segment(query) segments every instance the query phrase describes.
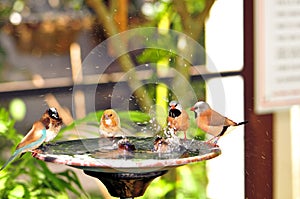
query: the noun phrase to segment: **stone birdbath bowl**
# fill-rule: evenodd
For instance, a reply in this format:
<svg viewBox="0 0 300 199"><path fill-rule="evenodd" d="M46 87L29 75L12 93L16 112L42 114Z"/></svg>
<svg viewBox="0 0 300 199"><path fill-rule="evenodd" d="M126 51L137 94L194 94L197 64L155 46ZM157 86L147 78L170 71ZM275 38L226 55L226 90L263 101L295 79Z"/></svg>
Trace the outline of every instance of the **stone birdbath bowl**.
<svg viewBox="0 0 300 199"><path fill-rule="evenodd" d="M53 163L62 164L81 169L88 175L99 179L106 187L111 195L115 197L126 198L133 198L143 195L147 187L153 179L166 173L171 169L187 164L211 159L221 154L220 148L202 141L192 140L189 139L185 140L178 138L178 146L175 150L159 151L153 151L155 138L151 137L146 138L140 137L127 137L132 147L133 144L135 150L120 148L118 144L124 138L116 137L114 138L102 138L82 139L58 142L51 145L44 145L38 149L35 157L40 160Z"/></svg>

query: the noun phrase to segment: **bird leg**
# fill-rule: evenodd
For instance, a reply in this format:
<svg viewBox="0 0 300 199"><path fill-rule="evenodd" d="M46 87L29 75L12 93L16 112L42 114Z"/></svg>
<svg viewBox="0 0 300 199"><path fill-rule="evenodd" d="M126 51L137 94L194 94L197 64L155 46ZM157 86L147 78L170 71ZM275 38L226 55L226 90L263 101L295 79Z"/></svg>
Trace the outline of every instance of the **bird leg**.
<svg viewBox="0 0 300 199"><path fill-rule="evenodd" d="M217 145L217 143L220 137L224 135L227 130L230 126L223 126L223 128L221 132L216 136L215 136L206 142L214 144L216 147Z"/></svg>
<svg viewBox="0 0 300 199"><path fill-rule="evenodd" d="M32 152L32 157L34 157L38 154L36 152Z"/></svg>
<svg viewBox="0 0 300 199"><path fill-rule="evenodd" d="M216 136L215 136L210 139L205 142L211 143L214 143L214 140L218 137Z"/></svg>
<svg viewBox="0 0 300 199"><path fill-rule="evenodd" d="M31 151L32 155L31 153L32 157L36 157L39 152L41 152L41 150L37 149Z"/></svg>
<svg viewBox="0 0 300 199"><path fill-rule="evenodd" d="M207 141L205 142L211 144L215 146L218 146L217 143L220 137L219 135L217 136L215 136L210 139Z"/></svg>
<svg viewBox="0 0 300 199"><path fill-rule="evenodd" d="M215 137L215 138L213 142L216 146L218 141L220 137L220 136L219 136Z"/></svg>
<svg viewBox="0 0 300 199"><path fill-rule="evenodd" d="M184 140L187 140L186 133L186 131L184 131Z"/></svg>

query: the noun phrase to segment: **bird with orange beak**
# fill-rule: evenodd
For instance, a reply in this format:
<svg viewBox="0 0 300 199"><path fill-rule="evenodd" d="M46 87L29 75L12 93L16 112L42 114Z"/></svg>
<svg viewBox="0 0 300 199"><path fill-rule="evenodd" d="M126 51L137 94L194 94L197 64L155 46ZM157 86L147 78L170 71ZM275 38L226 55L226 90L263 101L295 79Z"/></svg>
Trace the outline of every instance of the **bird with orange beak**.
<svg viewBox="0 0 300 199"><path fill-rule="evenodd" d="M174 129L175 133L178 131L183 131L184 133L184 139L186 139L186 132L188 129L190 124L189 121L190 120L188 115L187 113L177 101L171 101L169 104L169 109L167 121L168 123L168 127Z"/></svg>
<svg viewBox="0 0 300 199"><path fill-rule="evenodd" d="M237 123L226 117L217 112L210 108L210 107L207 102L199 101L189 110L194 111L195 115L196 121L197 126L205 132L215 137L211 138L208 142L212 142L215 144L217 143L220 137L224 135L229 127L242 125L248 123L248 121Z"/></svg>
<svg viewBox="0 0 300 199"><path fill-rule="evenodd" d="M100 120L100 126L99 128L100 136L105 137L114 137L118 134L122 133L124 136L124 133L122 129L121 130L120 119L117 113L112 109L108 109L104 111Z"/></svg>

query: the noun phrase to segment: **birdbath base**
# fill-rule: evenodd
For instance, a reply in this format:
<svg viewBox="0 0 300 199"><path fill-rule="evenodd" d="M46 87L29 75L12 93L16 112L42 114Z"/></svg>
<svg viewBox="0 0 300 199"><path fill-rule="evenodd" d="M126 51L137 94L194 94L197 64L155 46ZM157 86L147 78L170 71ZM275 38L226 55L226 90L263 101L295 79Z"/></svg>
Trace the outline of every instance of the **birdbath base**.
<svg viewBox="0 0 300 199"><path fill-rule="evenodd" d="M121 149L115 144L124 138L118 137L114 138L98 138L82 139L58 142L53 145L46 145L39 148L35 151L35 158L48 162L68 165L80 169L84 170L85 174L98 178L105 185L112 196L124 198L130 198L142 196L146 189L153 179L164 174L169 170L180 166L195 162L199 162L213 158L221 154L221 150L218 147L202 141L185 139L178 139L178 144L176 150L166 151L155 151L154 148L155 137L150 137L146 138L140 137L127 137L136 149L133 151Z"/></svg>
<svg viewBox="0 0 300 199"><path fill-rule="evenodd" d="M167 170L162 171L158 171L143 173L114 173L96 172L92 171L84 170L84 173L90 176L97 178L105 185L109 192L111 196L123 198L132 198L142 196L148 186L155 178L165 174Z"/></svg>

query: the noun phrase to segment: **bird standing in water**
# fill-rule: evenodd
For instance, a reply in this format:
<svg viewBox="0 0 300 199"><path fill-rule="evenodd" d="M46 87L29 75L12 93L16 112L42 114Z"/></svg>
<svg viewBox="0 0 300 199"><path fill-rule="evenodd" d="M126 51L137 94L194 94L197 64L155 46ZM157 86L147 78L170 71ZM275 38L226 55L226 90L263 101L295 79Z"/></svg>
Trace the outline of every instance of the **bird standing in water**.
<svg viewBox="0 0 300 199"><path fill-rule="evenodd" d="M228 128L232 126L237 126L242 125L248 123L248 121L237 123L233 121L228 118L223 116L219 113L210 108L210 107L207 102L199 101L189 110L194 111L197 125L198 127L207 133L215 137L211 138L208 142L212 142L215 144L217 143L220 137L224 135Z"/></svg>
<svg viewBox="0 0 300 199"><path fill-rule="evenodd" d="M187 113L177 101L171 101L169 104L169 111L167 120L168 124L168 127L174 129L175 132L179 131L183 131L184 133L184 139L186 139L186 132L188 129L190 124L189 121L190 120L188 115Z"/></svg>
<svg viewBox="0 0 300 199"><path fill-rule="evenodd" d="M37 148L45 142L48 142L54 139L59 131L62 125L62 120L59 116L57 110L54 108L49 108L42 116L38 121L34 122L34 123L31 129L21 141L17 146L15 151L12 155L2 167L0 171L2 170L12 161L19 155L21 155L25 153L25 152L32 151Z"/></svg>
<svg viewBox="0 0 300 199"><path fill-rule="evenodd" d="M120 121L120 119L117 113L112 109L108 109L104 111L100 120L100 126L99 128L100 136L105 137L114 137L118 134L122 133L124 136L124 132L121 128Z"/></svg>

